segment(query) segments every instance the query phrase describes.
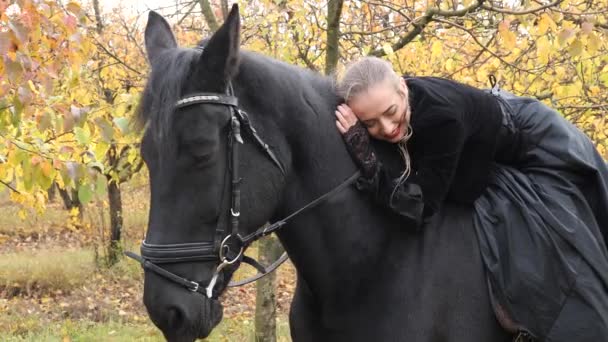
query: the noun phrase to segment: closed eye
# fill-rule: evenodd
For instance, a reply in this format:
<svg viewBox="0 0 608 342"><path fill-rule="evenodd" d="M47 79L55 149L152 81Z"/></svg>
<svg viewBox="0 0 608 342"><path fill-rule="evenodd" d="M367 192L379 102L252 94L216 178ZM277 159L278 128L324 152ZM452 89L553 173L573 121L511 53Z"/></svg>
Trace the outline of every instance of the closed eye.
<svg viewBox="0 0 608 342"><path fill-rule="evenodd" d="M213 161L213 157L217 154L218 147L217 144L209 143L208 141L204 143L200 142L184 142L180 151L187 155L197 167L202 167Z"/></svg>

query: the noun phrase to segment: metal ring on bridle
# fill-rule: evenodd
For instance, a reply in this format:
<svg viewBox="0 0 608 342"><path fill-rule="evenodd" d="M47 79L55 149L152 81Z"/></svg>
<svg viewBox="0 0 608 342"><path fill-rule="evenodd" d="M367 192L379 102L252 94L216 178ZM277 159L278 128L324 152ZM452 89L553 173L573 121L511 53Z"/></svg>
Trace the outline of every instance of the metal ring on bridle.
<svg viewBox="0 0 608 342"><path fill-rule="evenodd" d="M228 264L232 264L239 260L243 254L244 250L244 247L242 243L242 238L237 234L230 234L223 239L220 245L219 254L220 262ZM233 237L238 238L239 246L240 244L240 249L238 253L233 259L229 260L226 256L224 250L230 248L227 244L228 241Z"/></svg>

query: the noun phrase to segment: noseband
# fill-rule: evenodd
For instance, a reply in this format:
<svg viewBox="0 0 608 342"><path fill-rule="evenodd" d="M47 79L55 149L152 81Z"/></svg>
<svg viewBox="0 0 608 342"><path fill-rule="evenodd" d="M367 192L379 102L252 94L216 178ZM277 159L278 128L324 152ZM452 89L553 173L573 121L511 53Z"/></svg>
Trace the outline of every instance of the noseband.
<svg viewBox="0 0 608 342"><path fill-rule="evenodd" d="M285 178L286 174L284 167L268 145L260 137L250 121L247 113L238 108L238 100L233 91L231 83L228 83L227 94L215 93L201 93L193 94L177 101L175 105L176 109L199 104L213 104L227 106L230 110L231 115L228 142L230 153L228 158L230 181L224 181L224 191L222 195L222 203L224 215L220 215L216 229L213 241L170 244L150 244L143 240L141 246L141 256L131 252L124 252L127 256L140 262L144 269L152 271L165 278L186 287L192 291L201 293L208 298L212 298L215 285L218 277L225 267L242 262L248 263L257 269L259 273L254 277L235 283L231 283L227 286L240 286L257 280L276 269L287 259L286 253L268 267L264 267L254 259L244 255L244 250L253 242L282 228L289 220L303 212L316 206L329 197L353 183L359 176L359 171L331 191L319 197L281 220L263 227L246 236L239 235L240 199L240 185L242 180L239 176L239 144L243 144L241 133L241 126L252 137L254 141L281 172ZM159 265L194 261L211 262L219 262L209 284L203 288L200 283L184 278L166 270ZM231 194L229 199L227 193Z"/></svg>

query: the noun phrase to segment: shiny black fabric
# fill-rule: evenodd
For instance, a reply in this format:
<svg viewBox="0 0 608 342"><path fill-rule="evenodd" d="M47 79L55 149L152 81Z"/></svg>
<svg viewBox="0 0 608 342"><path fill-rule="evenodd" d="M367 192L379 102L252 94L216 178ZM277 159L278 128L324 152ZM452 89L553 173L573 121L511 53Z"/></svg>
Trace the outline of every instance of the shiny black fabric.
<svg viewBox="0 0 608 342"><path fill-rule="evenodd" d="M542 341L561 342L583 342L608 341L608 255L605 243L608 229L608 168L587 136L553 110L536 100L520 97L501 91L499 96L510 120L499 136L497 160L503 164L496 164L492 171L488 188L474 204L474 221L493 299L496 307L506 311L516 325L530 332Z"/></svg>

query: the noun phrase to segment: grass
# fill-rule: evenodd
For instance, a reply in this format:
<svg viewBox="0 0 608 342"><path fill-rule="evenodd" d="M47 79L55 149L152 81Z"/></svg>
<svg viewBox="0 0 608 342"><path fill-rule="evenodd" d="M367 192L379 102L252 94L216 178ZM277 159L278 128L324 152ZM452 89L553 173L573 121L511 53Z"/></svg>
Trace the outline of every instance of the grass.
<svg viewBox="0 0 608 342"><path fill-rule="evenodd" d="M28 293L34 289L41 292L53 292L59 290L66 292L85 283L94 271L94 254L88 250L42 250L40 251L3 254L0 260L0 286L12 294Z"/></svg>
<svg viewBox="0 0 608 342"><path fill-rule="evenodd" d="M4 202L0 207L2 214L0 217L0 234L11 235L20 234L25 235L42 234L41 227L48 229L50 225L63 225L68 220L69 216L68 211L59 206L49 206L42 215L38 214L35 209L27 208L23 208L27 214L25 219L21 219L18 214L22 208L9 202Z"/></svg>
<svg viewBox="0 0 608 342"><path fill-rule="evenodd" d="M144 341L148 342L165 341L159 330L150 323L133 324L116 321L101 322L81 321L75 321L67 320L49 324L38 316L33 315L18 318L8 326L9 330L3 332L2 341L8 342L25 341L37 342L41 341L56 342L69 341L73 342L98 341L116 342L123 341ZM253 322L243 319L225 319L205 341L214 342L244 342L255 341ZM277 330L277 340L283 342L291 341L287 322L285 317L279 319Z"/></svg>
<svg viewBox="0 0 608 342"><path fill-rule="evenodd" d="M41 215L30 209L23 209L28 213L24 221L17 214L23 208L9 202L5 192L0 191L0 252L0 341L164 341L160 331L150 322L140 301L143 270L138 263L126 258L109 269L97 267L94 250L103 255L103 246L97 242L107 239L109 221L106 198L97 198L86 206L84 218L85 228L72 229L65 228L70 215L62 206L60 200L49 206ZM123 247L139 252L139 246L148 220L148 188L142 180L122 185L124 213ZM206 341L216 342L223 341L255 341L252 314L250 309L229 313ZM281 312L277 326L277 341L290 341L287 316ZM236 277L241 278L253 275L255 270L243 266ZM249 255L257 256L257 245L248 251ZM85 283L93 278L93 283Z"/></svg>

